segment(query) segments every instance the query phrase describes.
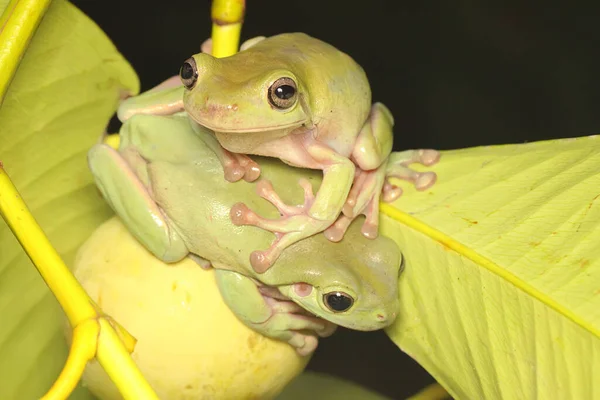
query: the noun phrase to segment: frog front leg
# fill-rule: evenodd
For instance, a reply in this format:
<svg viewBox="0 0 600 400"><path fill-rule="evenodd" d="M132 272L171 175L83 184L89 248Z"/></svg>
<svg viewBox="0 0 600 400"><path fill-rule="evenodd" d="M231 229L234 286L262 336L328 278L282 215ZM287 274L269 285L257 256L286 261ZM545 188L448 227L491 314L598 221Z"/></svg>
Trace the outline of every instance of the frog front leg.
<svg viewBox="0 0 600 400"><path fill-rule="evenodd" d="M300 355L309 355L315 350L318 344L318 336L323 337L331 335L337 327L330 322L313 316L295 303L282 297L273 297L260 291L259 287L249 278L233 271L217 269L215 273L218 286L224 300L233 313L246 325L265 336L286 342L295 348Z"/></svg>
<svg viewBox="0 0 600 400"><path fill-rule="evenodd" d="M253 252L250 259L252 266L257 273L262 273L269 269L285 249L294 243L321 232L333 224L340 213L352 184L355 171L354 163L347 158L340 155L330 148L317 142L311 142L305 145L305 150L314 162L311 166L321 168L324 174L320 189L315 197L309 182L303 179L299 182L305 193L304 204L297 206L290 206L285 204L276 193L269 181L260 181L257 185L257 191L260 196L273 204L278 210L282 216L278 219L268 219L259 216L242 203L235 204L231 210L232 222L237 225L252 225L275 233L275 240L267 250Z"/></svg>
<svg viewBox="0 0 600 400"><path fill-rule="evenodd" d="M141 157L130 152L129 157L139 157L135 171L130 165L118 152L108 145L104 144L97 144L91 148L88 154L88 163L97 186L107 202L124 223L137 240L158 258L166 262L176 262L184 258L189 252L181 237L169 223L163 212L153 199L147 189L148 181L146 174L145 163Z"/></svg>

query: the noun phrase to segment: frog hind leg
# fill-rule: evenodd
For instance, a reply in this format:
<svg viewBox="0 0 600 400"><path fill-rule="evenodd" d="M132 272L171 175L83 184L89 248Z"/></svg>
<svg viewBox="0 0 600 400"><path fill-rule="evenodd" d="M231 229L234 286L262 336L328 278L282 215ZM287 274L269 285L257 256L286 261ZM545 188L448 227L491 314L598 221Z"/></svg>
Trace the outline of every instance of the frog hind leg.
<svg viewBox="0 0 600 400"><path fill-rule="evenodd" d="M402 193L402 189L390 182L390 178L402 179L412 182L419 191L426 190L435 184L437 176L433 171L418 172L407 167L413 163L419 163L429 167L439 161L439 152L428 149L410 150L391 154L387 163L382 164L376 171L366 171L357 169L357 174L342 213L335 223L324 232L330 241L339 242L342 238L353 220L362 214L366 217L361 231L365 237L372 239L378 237L379 213L379 204L380 198L385 202L391 202L397 199Z"/></svg>
<svg viewBox="0 0 600 400"><path fill-rule="evenodd" d="M394 122L392 114L386 106L381 103L373 103L369 116L358 135L354 147L352 158L359 167L364 170L375 170L385 161L392 151L393 145L393 130Z"/></svg>
<svg viewBox="0 0 600 400"><path fill-rule="evenodd" d="M349 226L358 216L363 215L366 217L361 230L363 236L370 239L374 239L378 237L379 217L379 202L386 175L386 165L382 164L375 171L365 171L357 168L357 174L342 213L338 218L335 223L325 230L325 235L330 241L337 242L342 240Z"/></svg>
<svg viewBox="0 0 600 400"><path fill-rule="evenodd" d="M395 178L407 180L413 183L418 190L425 190L435 184L436 176L434 172L418 172L409 168L411 163L420 163L427 166L435 164L439 159L439 154L436 150L423 149L392 153L394 120L390 111L382 103L375 103L372 107L369 118L359 134L353 155L353 159L358 166L354 182L343 209L342 214L334 224L325 231L325 235L332 241L340 241L343 237L351 222L361 214L367 216L361 230L364 236L372 239L378 237L379 202L381 196L383 201L390 202L401 196L402 190L390 182L389 178Z"/></svg>
<svg viewBox="0 0 600 400"><path fill-rule="evenodd" d="M352 221L362 214L366 216L361 231L365 237L372 239L378 237L379 215L379 198L385 183L386 162L392 150L393 142L393 129L394 121L391 112L381 103L376 103L371 106L371 111L356 140L352 158L357 167L353 183L342 210L342 214L338 218L335 223L325 230L325 234L328 239L335 242L341 241Z"/></svg>
<svg viewBox="0 0 600 400"><path fill-rule="evenodd" d="M335 332L336 326L330 322L311 315L298 305L290 300L272 297L261 292L258 286L250 278L229 270L215 269L217 284L225 302L232 312L247 326L265 336L286 342L296 349L299 354L304 356L313 353L318 344L318 337L327 337Z"/></svg>
<svg viewBox="0 0 600 400"><path fill-rule="evenodd" d="M119 106L117 112L118 119L123 122L138 114L155 115L173 115L184 111L183 96L185 88L180 82L178 77L173 76L151 89L136 96L130 97L122 101Z"/></svg>
<svg viewBox="0 0 600 400"><path fill-rule="evenodd" d="M170 225L162 211L150 195L147 189L138 176L116 150L106 144L97 144L91 148L88 154L88 163L98 188L107 202L138 241L157 257L165 262L176 262L184 258L189 252L181 237Z"/></svg>

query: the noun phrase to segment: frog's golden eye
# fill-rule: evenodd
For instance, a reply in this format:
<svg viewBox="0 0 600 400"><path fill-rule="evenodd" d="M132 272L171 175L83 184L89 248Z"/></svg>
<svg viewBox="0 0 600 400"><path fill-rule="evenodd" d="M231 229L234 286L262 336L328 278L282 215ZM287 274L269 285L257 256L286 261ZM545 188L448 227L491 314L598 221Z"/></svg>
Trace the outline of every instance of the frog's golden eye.
<svg viewBox="0 0 600 400"><path fill-rule="evenodd" d="M325 304L331 311L336 312L342 312L346 311L351 308L354 302L354 299L346 293L338 291L333 292L329 292L323 296L323 300Z"/></svg>
<svg viewBox="0 0 600 400"><path fill-rule="evenodd" d="M181 80L183 84L187 89L192 89L197 80L198 76L198 72L196 63L193 58L188 58L183 64L180 69L179 73Z"/></svg>
<svg viewBox="0 0 600 400"><path fill-rule="evenodd" d="M276 80L270 87L268 93L269 101L271 105L278 109L287 109L291 107L295 104L297 97L297 86L294 80L288 77L284 77Z"/></svg>

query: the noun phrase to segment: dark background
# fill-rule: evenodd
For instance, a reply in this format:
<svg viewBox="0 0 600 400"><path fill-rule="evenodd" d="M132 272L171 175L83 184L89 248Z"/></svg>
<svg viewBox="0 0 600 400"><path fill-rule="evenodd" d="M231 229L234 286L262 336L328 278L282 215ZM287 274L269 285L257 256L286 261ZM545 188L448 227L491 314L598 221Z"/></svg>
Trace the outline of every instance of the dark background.
<svg viewBox="0 0 600 400"><path fill-rule="evenodd" d="M522 1L497 7L494 3L463 0L441 2L388 0L353 1L333 0L248 0L242 38L296 31L302 31L332 44L353 57L365 70L371 81L374 101L381 101L389 107L396 119L394 150L425 147L447 149L588 135L600 133L600 88L599 29L600 5L592 6L583 2ZM198 52L201 42L211 35L210 1L185 1L151 2L139 0L72 0L75 4L99 24L137 71L144 91L177 73L182 62L191 55ZM363 333L341 329L333 337L323 340L308 368L350 379L396 399L404 398L432 381L430 376L391 342L383 332Z"/></svg>

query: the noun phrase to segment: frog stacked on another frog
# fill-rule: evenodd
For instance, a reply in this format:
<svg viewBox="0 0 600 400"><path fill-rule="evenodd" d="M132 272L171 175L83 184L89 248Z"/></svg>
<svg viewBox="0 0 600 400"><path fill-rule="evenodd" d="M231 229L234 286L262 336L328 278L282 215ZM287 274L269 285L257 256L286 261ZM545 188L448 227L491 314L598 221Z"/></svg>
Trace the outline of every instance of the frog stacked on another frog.
<svg viewBox="0 0 600 400"><path fill-rule="evenodd" d="M119 108L119 117L123 122L137 114L169 115L185 111L197 125L211 129L216 140L207 142L220 160L226 179L231 182L256 180L261 172L259 166L246 155L276 157L289 165L323 171L323 184L315 197L306 191L303 205L291 206L283 202L266 179L256 185L260 195L274 204L279 210L280 218L270 219L259 216L242 203L234 204L231 210L231 218L236 225L253 225L275 234L275 239L268 249L250 253L251 264L256 272L265 273L287 247L322 231L330 241L340 241L353 220L365 214L362 235L373 240L378 234L379 200L390 201L400 196L401 190L387 181L390 176L412 181L417 189L424 190L434 184L436 176L433 172L420 173L408 168L411 163L433 165L439 160L439 153L433 150L413 150L395 154L393 164L387 165L392 150L394 121L391 112L381 103L371 104L371 91L365 72L351 57L328 44L302 33L288 33L267 38L258 37L245 42L238 53L230 57L218 58L210 56L210 42L205 42L202 53L194 55L183 64L180 71L181 86L173 77L155 89L124 101Z"/></svg>
<svg viewBox="0 0 600 400"><path fill-rule="evenodd" d="M353 329L367 331L385 328L395 320L399 307L398 284L402 256L395 242L384 236L368 240L360 233L360 221L352 222L344 239L335 244L321 235L315 235L289 246L268 271L258 275L250 265L249 256L254 247L267 245L272 239L272 233L252 226L235 226L228 213L235 201L242 200L269 217L275 217L279 211L255 193L255 184L241 181L233 184L223 179L220 160L210 148L217 144L212 132L191 122L184 113L171 116L137 115L126 121L121 129L119 149L115 150L106 144L95 145L89 152L88 158L91 171L102 194L131 233L156 257L167 262L178 261L188 256L204 267L214 266L219 288L227 305L241 321L251 328L267 336L288 342L302 355L313 353L319 338L332 334L338 325ZM263 174L279 188L283 198L289 201L300 201L304 191L310 196L322 179L315 171L290 168L275 159L259 159ZM289 179L301 180L304 190L288 185Z"/></svg>

